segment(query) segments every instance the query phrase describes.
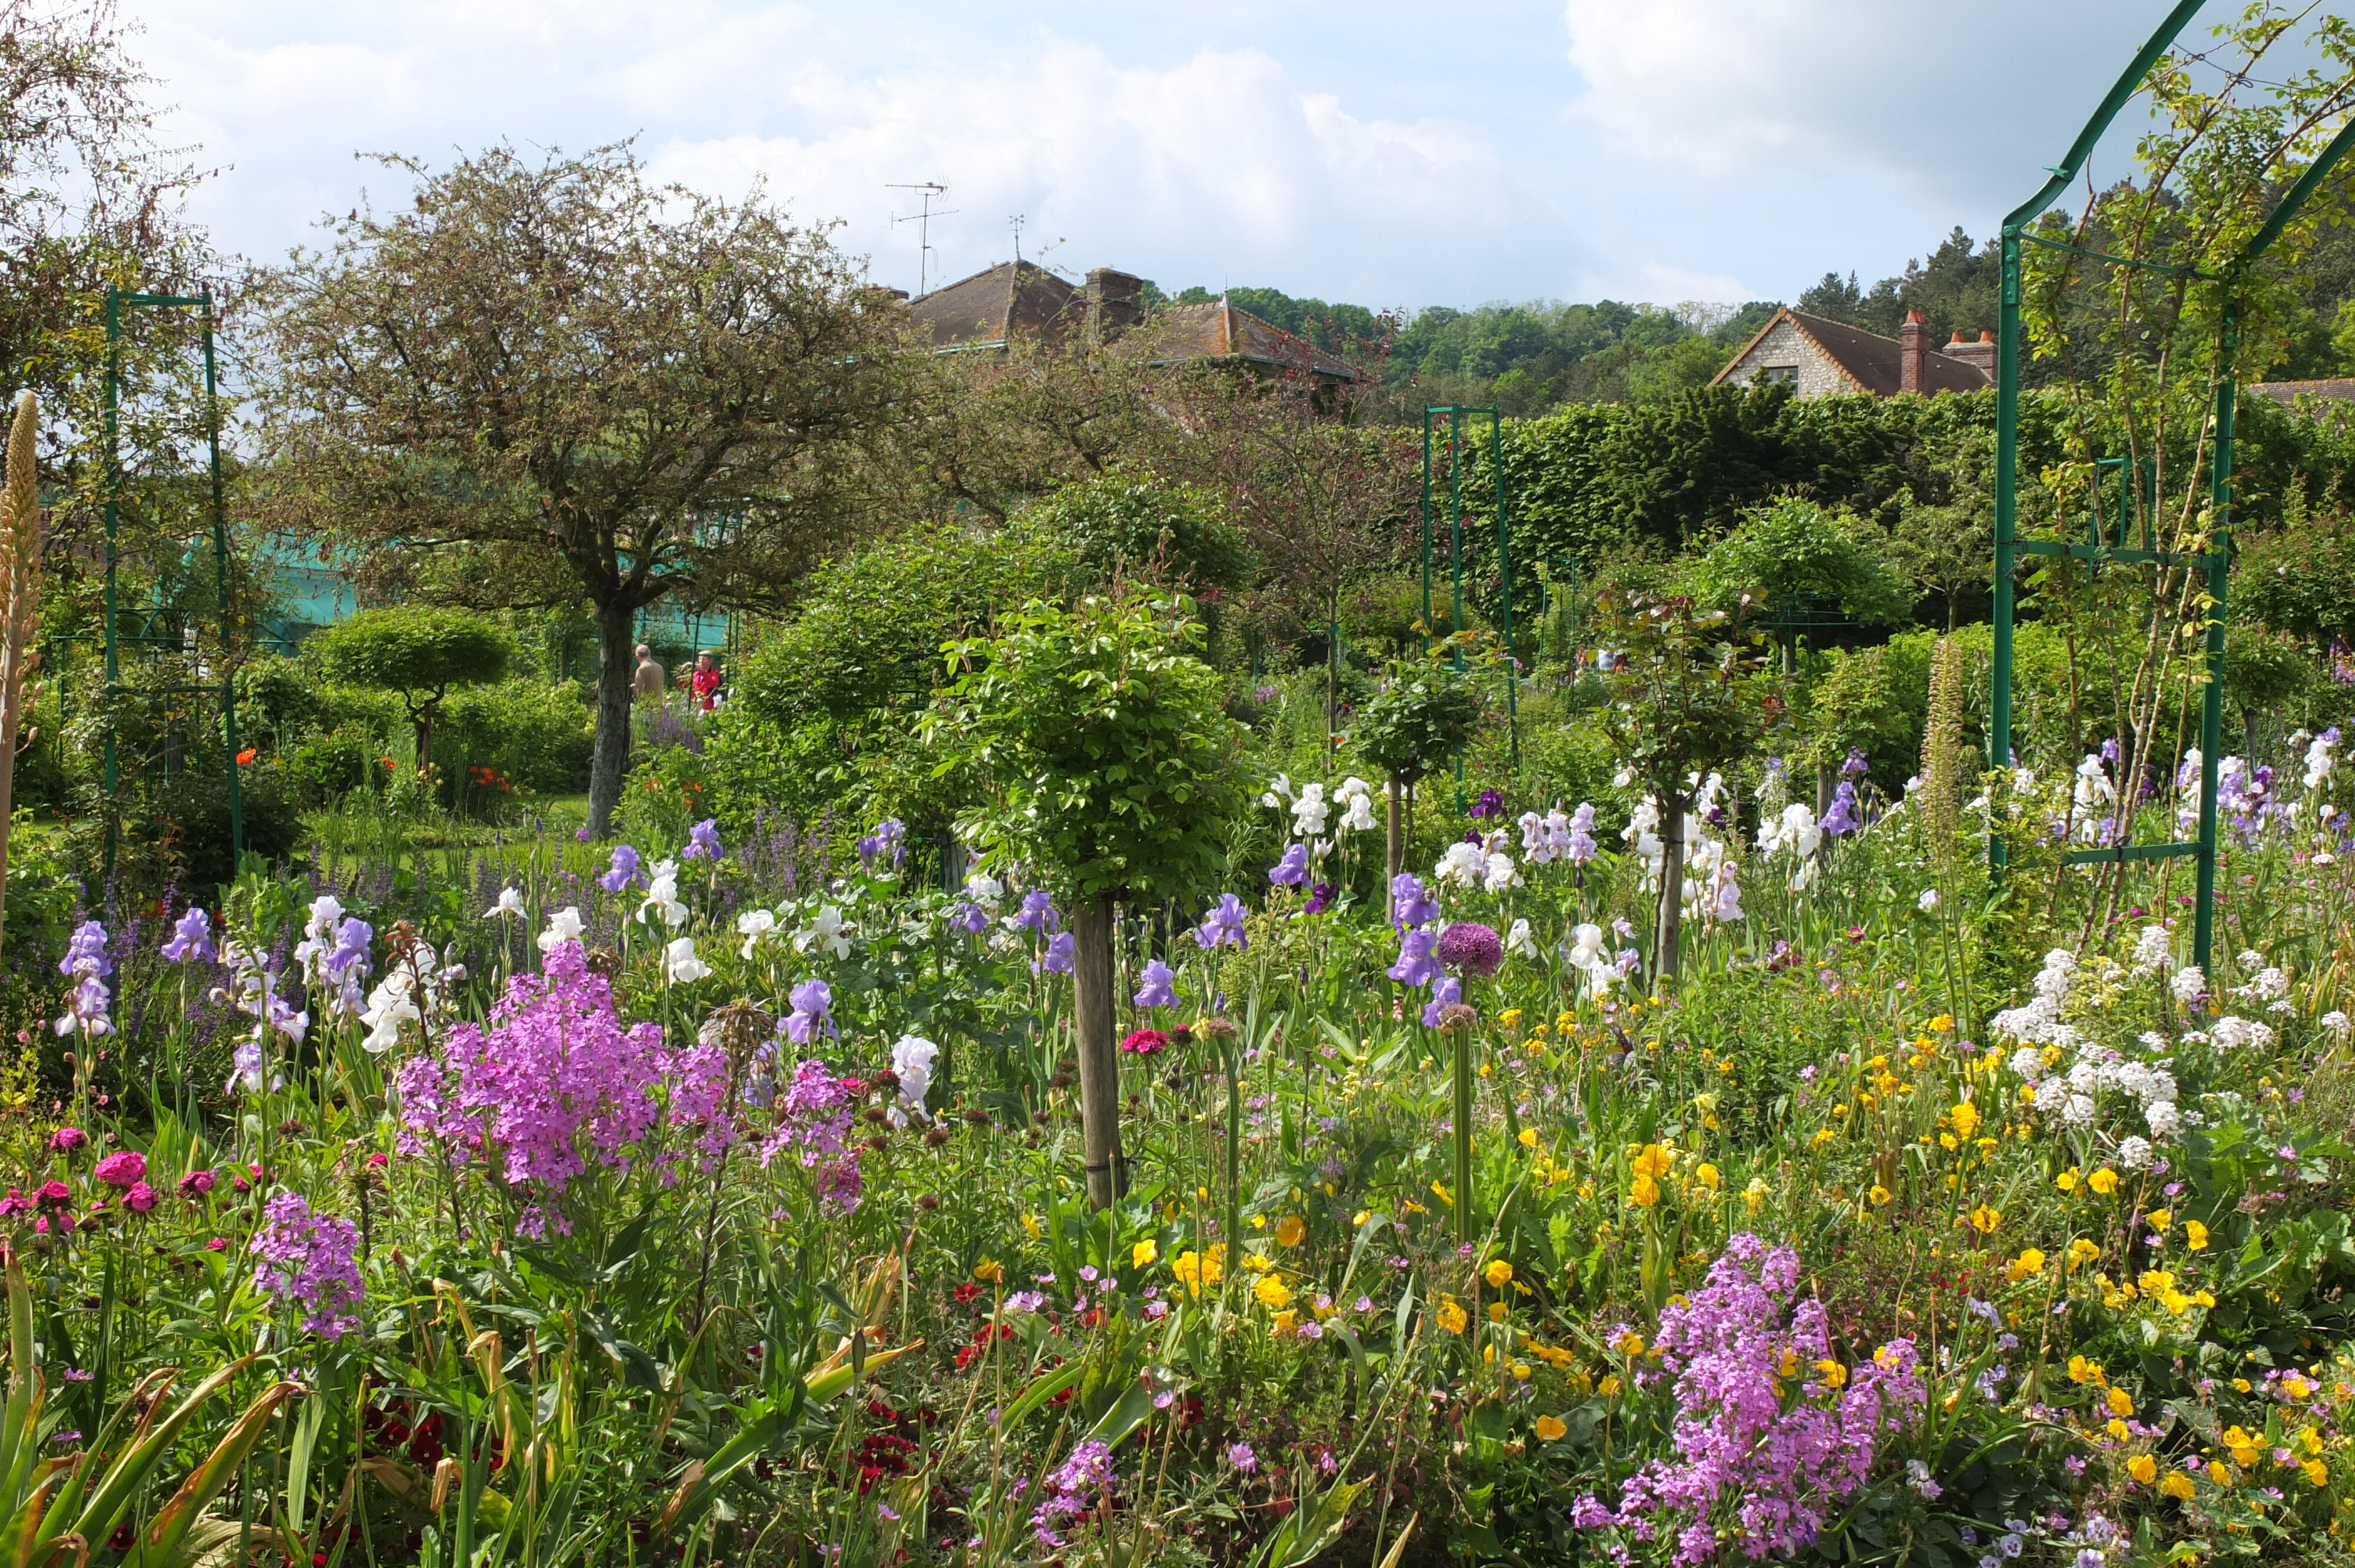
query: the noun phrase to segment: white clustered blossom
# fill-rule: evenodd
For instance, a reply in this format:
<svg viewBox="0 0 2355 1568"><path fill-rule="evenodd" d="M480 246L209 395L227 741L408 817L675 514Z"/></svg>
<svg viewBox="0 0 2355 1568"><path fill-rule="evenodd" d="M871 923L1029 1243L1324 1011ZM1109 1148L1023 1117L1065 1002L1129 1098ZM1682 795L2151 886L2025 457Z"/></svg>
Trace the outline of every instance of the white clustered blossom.
<svg viewBox="0 0 2355 1568"><path fill-rule="evenodd" d="M1468 890L1481 887L1487 874L1487 860L1479 844L1458 842L1450 845L1434 867L1433 877L1444 883L1452 883Z"/></svg>
<svg viewBox="0 0 2355 1568"><path fill-rule="evenodd" d="M2197 964L2179 969L2169 980L2169 990L2178 1001L2188 1006L2196 1002L2207 991L2207 981L2203 971Z"/></svg>
<svg viewBox="0 0 2355 1568"><path fill-rule="evenodd" d="M2171 960L2170 936L2165 925L2153 924L2146 927L2137 940L2134 954L2133 970L2138 974L2165 973Z"/></svg>
<svg viewBox="0 0 2355 1568"><path fill-rule="evenodd" d="M2076 957L2067 949L2056 948L2050 951L2034 982L2035 997L2022 1007L1998 1012L1990 1022L1998 1037L2030 1044L2064 1044L2073 1038L2073 1031L2064 1036L2061 1032L2068 1027L2061 1022L2061 1008L2069 991L2076 967Z"/></svg>
<svg viewBox="0 0 2355 1568"><path fill-rule="evenodd" d="M967 878L964 889L965 895L973 902L986 910L995 911L1005 892L1004 885L996 878L981 874L976 874Z"/></svg>
<svg viewBox="0 0 2355 1568"><path fill-rule="evenodd" d="M2255 971L2247 982L2234 989L2232 994L2239 999L2258 1001L2273 1001L2286 997L2289 988L2287 978L2282 969L2265 964L2262 955L2252 951L2240 954L2238 964L2245 971Z"/></svg>
<svg viewBox="0 0 2355 1568"><path fill-rule="evenodd" d="M2321 1027L2337 1036L2345 1037L2350 1026L2350 1017L2344 1012L2335 1010L2323 1015L2318 1021Z"/></svg>
<svg viewBox="0 0 2355 1568"><path fill-rule="evenodd" d="M2118 1162L2128 1171L2138 1171L2148 1169L2154 1159L2154 1149L2147 1140L2138 1136L2129 1135L2119 1141L2116 1151Z"/></svg>
<svg viewBox="0 0 2355 1568"><path fill-rule="evenodd" d="M2013 1074L2031 1085L2037 1083L2043 1075L2046 1065L2042 1052L2034 1047L2024 1045L2016 1050L2009 1059L2009 1065Z"/></svg>
<svg viewBox="0 0 2355 1568"><path fill-rule="evenodd" d="M2327 782L2335 767L2332 750L2339 738L2336 731L2327 731L2310 744L2305 758L2304 788L2310 792L2320 788Z"/></svg>
<svg viewBox="0 0 2355 1568"><path fill-rule="evenodd" d="M2218 1050L2235 1050L2245 1046L2262 1049L2271 1045L2275 1033L2269 1026L2232 1015L2228 1015L2218 1020L2211 1031L2211 1038Z"/></svg>
<svg viewBox="0 0 2355 1568"><path fill-rule="evenodd" d="M2143 1110L2152 1137L2156 1139L2169 1139L2176 1136L2180 1129L2181 1118L2178 1106L2172 1101L2157 1101L2146 1106Z"/></svg>
<svg viewBox="0 0 2355 1568"><path fill-rule="evenodd" d="M1812 810L1805 802L1795 801L1785 807L1779 817L1762 824L1758 846L1763 856L1774 856L1786 853L1796 857L1800 863L1788 884L1794 891L1803 891L1813 882L1817 869L1817 854L1824 836Z"/></svg>

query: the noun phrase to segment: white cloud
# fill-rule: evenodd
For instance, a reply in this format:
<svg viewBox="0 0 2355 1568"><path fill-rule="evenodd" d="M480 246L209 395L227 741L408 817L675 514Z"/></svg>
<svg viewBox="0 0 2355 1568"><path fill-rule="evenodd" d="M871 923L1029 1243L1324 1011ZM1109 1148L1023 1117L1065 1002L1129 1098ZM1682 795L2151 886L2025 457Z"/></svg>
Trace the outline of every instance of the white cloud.
<svg viewBox="0 0 2355 1568"><path fill-rule="evenodd" d="M2153 6L2126 0L1981 0L1967 5L1935 0L1564 0L1570 59L1585 80L1571 113L1598 129L1614 150L1719 179L1777 170L1870 167L1901 175L1934 193L1963 200L2031 190L2041 165L2058 157L2158 17Z"/></svg>

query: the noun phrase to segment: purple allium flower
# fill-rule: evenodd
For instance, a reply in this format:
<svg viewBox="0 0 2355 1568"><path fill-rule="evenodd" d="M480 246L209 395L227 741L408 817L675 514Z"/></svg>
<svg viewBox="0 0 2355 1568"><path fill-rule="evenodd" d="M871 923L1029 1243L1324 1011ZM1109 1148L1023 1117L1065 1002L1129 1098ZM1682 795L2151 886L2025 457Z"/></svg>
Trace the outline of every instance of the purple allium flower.
<svg viewBox="0 0 2355 1568"><path fill-rule="evenodd" d="M687 860L706 860L717 863L725 857L718 832L716 819L707 819L690 827L688 845L682 851L682 858Z"/></svg>
<svg viewBox="0 0 2355 1568"><path fill-rule="evenodd" d="M258 1260L252 1282L256 1289L304 1308L304 1329L330 1340L339 1340L361 1326L357 1311L366 1294L354 1257L358 1233L351 1222L315 1213L301 1195L287 1192L271 1201L265 1211L263 1227L253 1235L248 1249Z"/></svg>
<svg viewBox="0 0 2355 1568"><path fill-rule="evenodd" d="M1270 869L1268 874L1271 885L1296 886L1305 883L1309 876L1307 845L1296 842L1288 846L1277 865Z"/></svg>
<svg viewBox="0 0 2355 1568"><path fill-rule="evenodd" d="M169 961L178 964L199 959L208 962L217 961L217 953L212 940L209 916L200 906L192 906L176 922L173 938L163 945L160 955Z"/></svg>
<svg viewBox="0 0 2355 1568"><path fill-rule="evenodd" d="M1443 972L1434 953L1437 938L1432 932L1409 928L1401 933L1401 947L1398 959L1386 972L1389 977L1411 988L1420 988L1429 984Z"/></svg>
<svg viewBox="0 0 2355 1568"><path fill-rule="evenodd" d="M1479 922L1459 922L1447 927L1437 941L1437 955L1442 965L1478 978L1492 978L1501 966L1504 952L1501 938L1494 928Z"/></svg>
<svg viewBox="0 0 2355 1568"><path fill-rule="evenodd" d="M1134 999L1135 1005L1144 1008L1165 1008L1178 1006L1178 998L1174 991L1174 974L1167 964L1159 959L1148 960L1142 972L1142 983Z"/></svg>
<svg viewBox="0 0 2355 1568"><path fill-rule="evenodd" d="M1201 923L1193 932L1199 947L1207 949L1231 943L1239 948L1248 948L1245 929L1246 908L1235 895L1229 893L1221 895L1218 903L1206 912Z"/></svg>
<svg viewBox="0 0 2355 1568"><path fill-rule="evenodd" d="M625 843L615 847L612 853L609 871L597 878L598 885L609 894L619 894L625 886L644 885L640 856L633 846Z"/></svg>

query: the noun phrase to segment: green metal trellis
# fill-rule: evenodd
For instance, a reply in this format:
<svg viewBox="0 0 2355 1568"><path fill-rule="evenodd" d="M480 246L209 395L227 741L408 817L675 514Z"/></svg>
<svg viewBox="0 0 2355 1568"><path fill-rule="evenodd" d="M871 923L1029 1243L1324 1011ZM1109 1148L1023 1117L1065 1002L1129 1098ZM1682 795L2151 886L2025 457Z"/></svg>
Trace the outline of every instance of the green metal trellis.
<svg viewBox="0 0 2355 1568"><path fill-rule="evenodd" d="M2117 845L2064 853L2064 864L2197 858L2194 960L2205 971L2212 958L2227 578L2237 385L2232 367L2238 341L2234 292L2245 269L2266 251L2355 142L2355 119L2340 131L2279 201L2265 223L2219 275L2133 260L2062 243L2026 229L2079 175L2097 142L2204 1L2179 0L2110 90L2041 189L2007 216L2001 227L1993 659L1988 730L1990 764L2009 767L2015 616L2014 573L2021 555L2075 557L2093 565L2191 566L2204 571L2210 608L2206 627L2207 677L2200 722L2201 779L2197 838L2187 842ZM2196 554L2158 549L2147 519L2138 547L2124 545L2130 479L2124 459L2106 460L2121 471L2121 508L2114 540L2104 540L2097 494L2087 543L2016 538L2022 246L2030 242L2114 264L2191 277L2224 289L2210 477L2211 531L2208 550ZM1998 837L1990 842L1990 866L2000 875L2006 848Z"/></svg>
<svg viewBox="0 0 2355 1568"><path fill-rule="evenodd" d="M112 880L118 849L121 820L119 767L116 733L121 694L118 560L119 499L122 479L120 436L122 310L126 309L192 309L200 313L208 461L208 486L221 638L228 642L229 583L213 308L208 289L193 297L124 292L110 286L105 298L108 348L105 414L104 585L104 655L106 707L103 748L107 804L106 874ZM218 695L223 706L227 792L230 814L232 868L243 861L243 832L233 662L224 655ZM159 688L163 692L215 694L210 683ZM141 634L128 641L155 643L151 617L143 619Z"/></svg>
<svg viewBox="0 0 2355 1568"><path fill-rule="evenodd" d="M1508 664L1508 732L1512 767L1518 771L1519 759L1518 728L1518 672L1512 653L1512 591L1508 487L1501 447L1501 417L1497 408L1425 405L1423 418L1423 473L1420 540L1423 641L1425 652L1429 651L1433 620L1432 538L1434 477L1434 416L1446 417L1445 481L1447 491L1445 513L1449 529L1448 549L1453 586L1451 629L1456 634L1464 630L1464 495L1465 438L1467 420L1487 419L1502 597L1501 628ZM1459 670L1464 657L1459 644L1455 655Z"/></svg>

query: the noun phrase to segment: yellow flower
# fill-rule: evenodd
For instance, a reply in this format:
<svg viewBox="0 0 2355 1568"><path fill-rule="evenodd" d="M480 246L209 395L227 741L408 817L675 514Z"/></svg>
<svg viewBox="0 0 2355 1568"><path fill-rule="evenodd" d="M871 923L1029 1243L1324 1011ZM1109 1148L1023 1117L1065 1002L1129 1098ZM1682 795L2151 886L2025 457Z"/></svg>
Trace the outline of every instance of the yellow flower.
<svg viewBox="0 0 2355 1568"><path fill-rule="evenodd" d="M1517 1025L1523 1014L1523 1009L1516 1007L1504 1010L1499 1015L1499 1021L1508 1028Z"/></svg>
<svg viewBox="0 0 2355 1568"><path fill-rule="evenodd" d="M2187 1501L2195 1496L2196 1490L2194 1484L2186 1474L2179 1470L2170 1470L2159 1483L2158 1489L2162 1495Z"/></svg>
<svg viewBox="0 0 2355 1568"><path fill-rule="evenodd" d="M2056 1177L2056 1185L2060 1191L2066 1192L2073 1192L2080 1182L2080 1172L2078 1167L2073 1166Z"/></svg>
<svg viewBox="0 0 2355 1568"><path fill-rule="evenodd" d="M2207 1467L2211 1479L2220 1486L2227 1486L2231 1484L2232 1478L2231 1470L2221 1461L2211 1460Z"/></svg>
<svg viewBox="0 0 2355 1568"><path fill-rule="evenodd" d="M1245 1267L1256 1273L1265 1273L1274 1266L1271 1259L1256 1253L1245 1254L1243 1261Z"/></svg>
<svg viewBox="0 0 2355 1568"><path fill-rule="evenodd" d="M2081 1354L2072 1356L2066 1367L2072 1382L2081 1384L2091 1383L2098 1385L2105 1383L2105 1377L2100 1363L2092 1361Z"/></svg>
<svg viewBox="0 0 2355 1568"><path fill-rule="evenodd" d="M1630 1192L1630 1200L1638 1206L1648 1207L1657 1204L1660 1197L1660 1189L1657 1181L1649 1174L1638 1174L1634 1179Z"/></svg>
<svg viewBox="0 0 2355 1568"><path fill-rule="evenodd" d="M2123 1420L2113 1419L2106 1424L2105 1429L2112 1439L2120 1442L2126 1441L2130 1436L2130 1430Z"/></svg>
<svg viewBox="0 0 2355 1568"><path fill-rule="evenodd" d="M2040 1249L2031 1247L2024 1250L2009 1266L2009 1276L2015 1281L2034 1275L2041 1274L2045 1266L2046 1258Z"/></svg>
<svg viewBox="0 0 2355 1568"><path fill-rule="evenodd" d="M1518 1137L1518 1140L1523 1147L1534 1149L1538 1141L1538 1135L1535 1128L1522 1128Z"/></svg>
<svg viewBox="0 0 2355 1568"><path fill-rule="evenodd" d="M1720 1188L1722 1179L1718 1168L1712 1164L1704 1162L1694 1172L1694 1179L1714 1194Z"/></svg>
<svg viewBox="0 0 2355 1568"><path fill-rule="evenodd" d="M1360 1210L1352 1218L1352 1227L1361 1227L1367 1224L1370 1216L1370 1211Z"/></svg>
<svg viewBox="0 0 2355 1568"><path fill-rule="evenodd" d="M1305 1237L1306 1226L1304 1217L1295 1214L1288 1214L1280 1219L1276 1227L1276 1239L1279 1245L1288 1247L1297 1245Z"/></svg>
<svg viewBox="0 0 2355 1568"><path fill-rule="evenodd" d="M2088 1187L2097 1194L2106 1196L2115 1192L2119 1180L2115 1171L2105 1168L2094 1171L2086 1181Z"/></svg>
<svg viewBox="0 0 2355 1568"><path fill-rule="evenodd" d="M1157 1243L1152 1239L1147 1239L1135 1245L1132 1250L1132 1267L1142 1269L1156 1262L1158 1255Z"/></svg>
<svg viewBox="0 0 2355 1568"><path fill-rule="evenodd" d="M1596 1386L1596 1392L1605 1398L1616 1395L1620 1392L1623 1385L1621 1379L1615 1375L1604 1377Z"/></svg>
<svg viewBox="0 0 2355 1568"><path fill-rule="evenodd" d="M1631 1170L1636 1176L1656 1178L1668 1174L1671 1164L1671 1156L1662 1145L1655 1143L1644 1146L1631 1162Z"/></svg>
<svg viewBox="0 0 2355 1568"><path fill-rule="evenodd" d="M1508 1308L1503 1301L1497 1301L1489 1304L1487 1309L1487 1316L1493 1321L1503 1321L1508 1314Z"/></svg>
<svg viewBox="0 0 2355 1568"><path fill-rule="evenodd" d="M1437 1312L1437 1319L1441 1327L1448 1332L1461 1335L1468 1325L1468 1317L1464 1308L1451 1298L1443 1299Z"/></svg>
<svg viewBox="0 0 2355 1568"><path fill-rule="evenodd" d="M1003 1266L994 1259L985 1256L977 1262L973 1270L973 1276L976 1280L994 1283L1003 1279Z"/></svg>
<svg viewBox="0 0 2355 1568"><path fill-rule="evenodd" d="M1934 1033L1951 1030L1954 1026L1954 1020L1951 1014L1943 1013L1932 1019L1925 1027Z"/></svg>
<svg viewBox="0 0 2355 1568"><path fill-rule="evenodd" d="M1891 1201L1892 1194L1882 1185L1876 1183L1868 1192L1869 1199L1874 1205L1884 1205Z"/></svg>
<svg viewBox="0 0 2355 1568"><path fill-rule="evenodd" d="M1972 1212L1968 1217L1970 1225L1982 1234L1990 1234L2000 1223L2001 1212L1985 1204L1981 1204Z"/></svg>
<svg viewBox="0 0 2355 1568"><path fill-rule="evenodd" d="M2185 1221L2185 1244L2188 1249L2193 1251L2205 1250L2208 1245L2209 1231L2203 1223L2194 1220Z"/></svg>
<svg viewBox="0 0 2355 1568"><path fill-rule="evenodd" d="M1283 1335L1291 1333L1297 1315L1295 1311L1284 1310L1273 1313L1271 1319L1271 1330L1274 1334Z"/></svg>
<svg viewBox="0 0 2355 1568"><path fill-rule="evenodd" d="M2326 1485L2328 1479L2328 1467L2320 1458L2311 1458L2301 1466L2302 1472L2312 1486L2320 1487Z"/></svg>
<svg viewBox="0 0 2355 1568"><path fill-rule="evenodd" d="M1977 1107L1968 1100L1958 1101L1953 1107L1950 1116L1955 1131L1959 1138L1966 1140L1974 1137L1982 1119Z"/></svg>
<svg viewBox="0 0 2355 1568"><path fill-rule="evenodd" d="M1540 1439L1549 1443L1560 1440L1567 1434L1567 1425L1552 1414L1541 1414L1535 1421L1535 1431Z"/></svg>
<svg viewBox="0 0 2355 1568"><path fill-rule="evenodd" d="M2152 1483L2157 1479L2158 1467L2154 1457L2147 1454L2137 1454L2127 1461L2127 1470L2132 1478L2146 1485Z"/></svg>
<svg viewBox="0 0 2355 1568"><path fill-rule="evenodd" d="M2114 1386L2108 1392L2105 1404L2113 1414L2121 1417L2132 1417L2135 1413L2134 1402L2125 1389Z"/></svg>
<svg viewBox="0 0 2355 1568"><path fill-rule="evenodd" d="M1835 1389L1844 1387L1848 1380L1848 1369L1839 1361L1825 1359L1814 1362L1818 1380L1825 1387Z"/></svg>
<svg viewBox="0 0 2355 1568"><path fill-rule="evenodd" d="M1499 1258L1490 1262L1484 1271L1484 1277L1491 1287L1500 1289L1511 1282L1514 1271L1508 1261Z"/></svg>
<svg viewBox="0 0 2355 1568"><path fill-rule="evenodd" d="M1453 1207L1454 1201L1449 1190L1435 1179L1430 1184L1430 1191L1444 1203Z"/></svg>
<svg viewBox="0 0 2355 1568"><path fill-rule="evenodd" d="M2067 1251L2064 1267L2066 1272L2073 1273L2076 1269L2100 1257L2100 1246L2089 1239L2081 1237L2072 1242Z"/></svg>
<svg viewBox="0 0 2355 1568"><path fill-rule="evenodd" d="M1618 1338L1610 1342L1611 1349L1624 1355L1632 1357L1643 1355L1646 1348L1646 1340L1639 1335L1631 1330L1622 1333Z"/></svg>
<svg viewBox="0 0 2355 1568"><path fill-rule="evenodd" d="M1199 1297L1203 1287L1218 1284L1223 1274L1223 1246L1218 1246L1207 1256L1189 1249L1182 1252L1171 1264L1173 1274L1188 1288L1189 1295Z"/></svg>
<svg viewBox="0 0 2355 1568"><path fill-rule="evenodd" d="M1266 1274L1258 1278L1253 1287L1253 1296L1260 1302L1273 1310L1289 1307L1293 1294L1277 1275Z"/></svg>
<svg viewBox="0 0 2355 1568"><path fill-rule="evenodd" d="M2293 1372L2283 1378L2281 1386L2291 1399L2303 1399L2314 1391L2314 1385L2307 1383L2303 1377Z"/></svg>
<svg viewBox="0 0 2355 1568"><path fill-rule="evenodd" d="M1529 1363L1521 1361L1514 1361L1508 1370L1516 1381L1527 1382L1532 1374L1532 1370Z"/></svg>
<svg viewBox="0 0 2355 1568"><path fill-rule="evenodd" d="M2171 1211L2165 1209L2149 1212L2145 1220L2154 1232L2163 1233L2168 1229L2172 1220Z"/></svg>

